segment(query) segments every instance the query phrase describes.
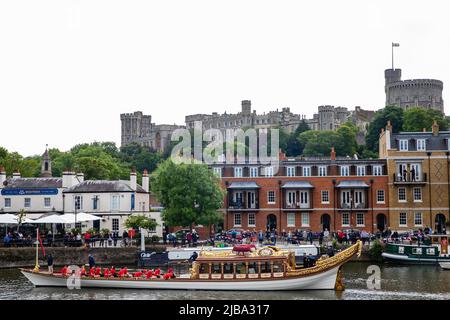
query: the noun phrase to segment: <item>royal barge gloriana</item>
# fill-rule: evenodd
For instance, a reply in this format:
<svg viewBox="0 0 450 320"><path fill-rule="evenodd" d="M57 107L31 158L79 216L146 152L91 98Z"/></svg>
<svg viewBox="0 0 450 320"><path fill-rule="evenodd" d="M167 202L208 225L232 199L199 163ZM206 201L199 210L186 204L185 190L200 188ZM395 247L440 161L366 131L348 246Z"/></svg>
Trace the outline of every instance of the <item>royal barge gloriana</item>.
<svg viewBox="0 0 450 320"><path fill-rule="evenodd" d="M171 279L153 278L148 279L140 277L98 277L82 276L77 278L81 288L93 287L98 288L135 289L169 289L192 290L276 290L343 289L340 268L355 255L360 256L362 247L361 242L357 243L331 257L321 257L314 266L303 268L296 267L294 252L274 247L253 248L238 246L228 251L201 251L196 261L192 263L189 274L177 276ZM59 274L44 272L37 270L20 269L22 273L36 286L46 286L67 287L69 277Z"/></svg>
<svg viewBox="0 0 450 320"><path fill-rule="evenodd" d="M450 235L443 234L441 235L429 235L428 241L421 243L387 243L385 250L382 254L383 259L390 262L416 264L436 264L450 262L449 245L448 240L449 242Z"/></svg>

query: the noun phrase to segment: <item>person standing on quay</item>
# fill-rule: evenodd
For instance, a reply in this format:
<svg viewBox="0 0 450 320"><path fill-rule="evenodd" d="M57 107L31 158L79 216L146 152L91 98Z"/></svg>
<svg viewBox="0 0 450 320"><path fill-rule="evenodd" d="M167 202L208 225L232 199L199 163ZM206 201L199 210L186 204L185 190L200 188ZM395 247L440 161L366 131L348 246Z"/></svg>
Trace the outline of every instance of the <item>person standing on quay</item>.
<svg viewBox="0 0 450 320"><path fill-rule="evenodd" d="M47 257L48 271L49 273L53 274L53 258L51 254L50 253Z"/></svg>
<svg viewBox="0 0 450 320"><path fill-rule="evenodd" d="M93 256L91 255L93 254L89 254L88 260L90 269L93 269L95 266L95 261Z"/></svg>

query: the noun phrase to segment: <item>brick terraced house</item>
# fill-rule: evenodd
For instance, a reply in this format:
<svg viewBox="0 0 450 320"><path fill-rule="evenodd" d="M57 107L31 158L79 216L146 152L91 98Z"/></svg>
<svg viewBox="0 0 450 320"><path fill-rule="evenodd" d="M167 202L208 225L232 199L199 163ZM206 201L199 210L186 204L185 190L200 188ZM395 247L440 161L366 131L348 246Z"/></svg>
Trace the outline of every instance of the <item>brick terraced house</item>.
<svg viewBox="0 0 450 320"><path fill-rule="evenodd" d="M280 152L279 170L275 167L255 163L235 164L216 164L212 166L215 173L221 176L222 185L227 191L224 207L224 229L240 228L248 230L258 230L275 229L279 232L300 229L310 229L314 231L327 230L363 229L373 233L387 228L389 219L388 203L388 175L386 159L357 159L345 157L336 157L333 147L330 157L314 158L287 158Z"/></svg>

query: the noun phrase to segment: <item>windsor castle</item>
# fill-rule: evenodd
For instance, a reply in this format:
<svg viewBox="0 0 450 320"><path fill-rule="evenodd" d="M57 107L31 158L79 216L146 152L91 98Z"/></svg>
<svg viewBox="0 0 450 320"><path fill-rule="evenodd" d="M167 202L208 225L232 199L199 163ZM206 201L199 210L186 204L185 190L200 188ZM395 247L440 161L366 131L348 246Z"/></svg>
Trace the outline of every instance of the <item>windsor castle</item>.
<svg viewBox="0 0 450 320"><path fill-rule="evenodd" d="M327 105L319 106L318 111L311 119L307 119L304 115L293 113L289 107L284 107L267 113L259 114L252 108L250 100L242 100L241 105L241 111L234 114L227 113L219 114L215 111L211 114L204 114L186 115L185 120L185 125L154 124L150 115L145 115L140 111L132 113L121 114L121 144L125 145L134 142L157 151L163 151L170 143L171 134L175 129L182 128L193 129L196 122L201 122L203 130L210 129L218 129L224 132L228 129L247 128L283 128L289 133L294 132L301 122L305 121L311 130L335 130L344 123L348 121L352 122L359 130L357 137L358 143L363 144L365 135L369 124L373 119L375 111L371 110L365 110L358 106L351 110L345 107ZM444 103L442 97L443 85L442 81L430 79L401 80L401 69L386 69L385 74L385 85L386 105L396 105L406 109L410 107L421 107L435 109L444 112Z"/></svg>

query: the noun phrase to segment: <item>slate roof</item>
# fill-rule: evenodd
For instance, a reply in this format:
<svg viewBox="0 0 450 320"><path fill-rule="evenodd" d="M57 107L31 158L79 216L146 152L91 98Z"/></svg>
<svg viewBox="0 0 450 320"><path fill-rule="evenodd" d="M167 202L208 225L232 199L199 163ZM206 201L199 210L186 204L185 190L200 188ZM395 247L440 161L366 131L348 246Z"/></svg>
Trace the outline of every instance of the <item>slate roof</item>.
<svg viewBox="0 0 450 320"><path fill-rule="evenodd" d="M282 188L288 189L290 188L297 189L314 188L314 186L308 181L287 181L289 182L285 182L282 186Z"/></svg>
<svg viewBox="0 0 450 320"><path fill-rule="evenodd" d="M367 188L369 187L364 181L360 180L346 180L338 183L337 188Z"/></svg>
<svg viewBox="0 0 450 320"><path fill-rule="evenodd" d="M261 187L255 182L254 182L232 182L228 187L228 189L257 189Z"/></svg>
<svg viewBox="0 0 450 320"><path fill-rule="evenodd" d="M49 178L8 178L5 185L4 189L34 189L55 188L62 188L62 178Z"/></svg>
<svg viewBox="0 0 450 320"><path fill-rule="evenodd" d="M86 180L70 188L65 189L63 192L66 193L86 193L109 192L134 192L130 185L129 181L121 180L116 180L112 181L106 180ZM146 193L146 191L138 184L136 192L141 193Z"/></svg>
<svg viewBox="0 0 450 320"><path fill-rule="evenodd" d="M426 150L439 150L448 151L448 141L450 138L450 131L440 131L439 135L435 136L430 132L404 132L396 133L391 135L391 147L398 149L398 141L402 139L409 139L408 148L409 151L416 151L416 140L421 139L426 139Z"/></svg>

